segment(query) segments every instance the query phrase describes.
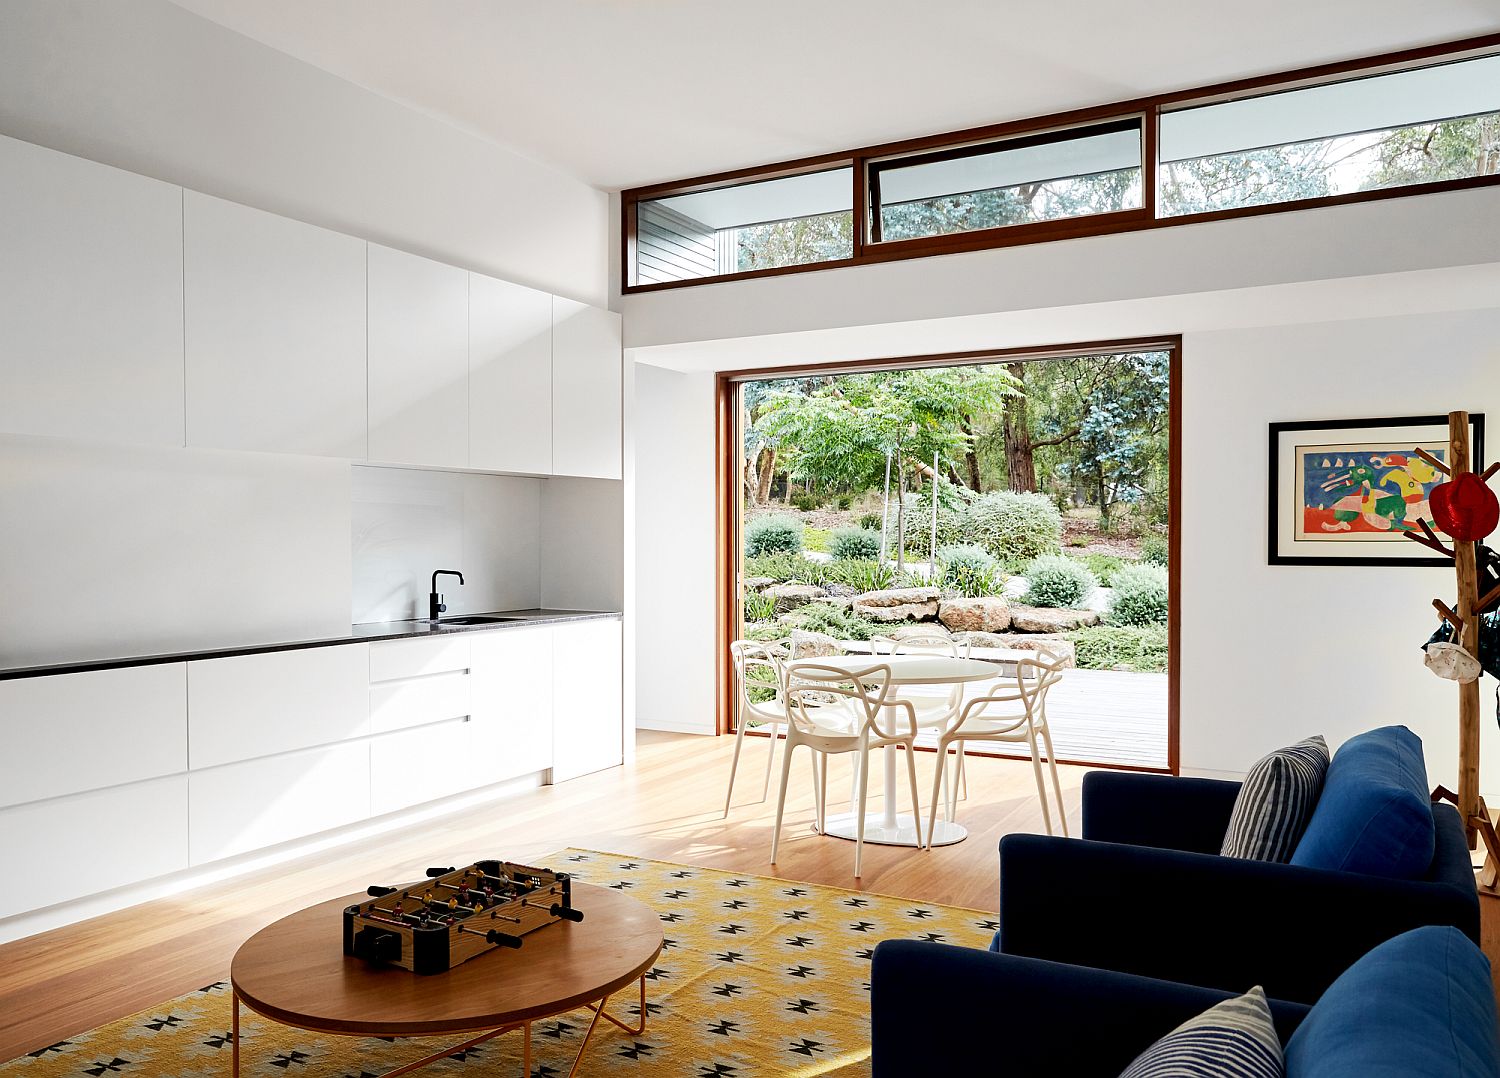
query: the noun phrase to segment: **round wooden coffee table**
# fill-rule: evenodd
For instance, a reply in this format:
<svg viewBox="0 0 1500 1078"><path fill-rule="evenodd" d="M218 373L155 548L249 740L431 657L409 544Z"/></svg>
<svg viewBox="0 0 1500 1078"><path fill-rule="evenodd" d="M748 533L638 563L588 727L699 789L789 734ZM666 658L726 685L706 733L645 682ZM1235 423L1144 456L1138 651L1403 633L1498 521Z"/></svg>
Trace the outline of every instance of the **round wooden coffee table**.
<svg viewBox="0 0 1500 1078"><path fill-rule="evenodd" d="M573 905L584 913L583 922L558 922L527 934L520 949L498 948L440 974L421 976L397 967L371 965L342 953L342 910L367 896L357 895L321 903L279 920L256 933L236 952L231 969L233 1020L232 1074L240 1075L240 1004L266 1018L296 1028L329 1034L362 1037L417 1037L448 1034L481 1034L387 1073L384 1078L405 1074L512 1030L523 1030L524 1075L531 1075L531 1023L586 1006L594 1012L570 1074L574 1074L600 1017L635 1035L646 1026L645 976L664 946L658 913L614 890L574 883ZM610 996L639 980L641 1004L638 1025L627 1025L604 1011Z"/></svg>

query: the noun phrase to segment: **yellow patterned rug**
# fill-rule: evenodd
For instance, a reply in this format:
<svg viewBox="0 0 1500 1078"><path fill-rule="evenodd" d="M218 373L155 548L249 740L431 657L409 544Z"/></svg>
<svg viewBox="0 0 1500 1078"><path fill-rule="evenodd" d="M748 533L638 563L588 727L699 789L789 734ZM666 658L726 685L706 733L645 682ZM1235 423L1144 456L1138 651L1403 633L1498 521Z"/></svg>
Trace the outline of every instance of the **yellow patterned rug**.
<svg viewBox="0 0 1500 1078"><path fill-rule="evenodd" d="M830 1075L853 1078L869 1074L868 979L872 948L883 938L916 938L984 948L997 926L991 914L822 886L571 849L533 862L566 869L582 881L619 889L659 911L667 943L647 982L648 1029L635 1037L601 1021L589 1045L578 1074L730 1078ZM230 1072L230 998L227 982L221 982L1 1065L0 1076L38 1078L133 1076L220 1077ZM443 1048L444 1041L337 1038L295 1030L242 1013L243 1074L248 1077L372 1078ZM591 1015L582 1010L535 1025L533 1078L561 1078L568 1071ZM449 1057L418 1073L445 1076L520 1075L520 1035L512 1033ZM638 996L627 989L611 1002L629 1022L639 1015Z"/></svg>

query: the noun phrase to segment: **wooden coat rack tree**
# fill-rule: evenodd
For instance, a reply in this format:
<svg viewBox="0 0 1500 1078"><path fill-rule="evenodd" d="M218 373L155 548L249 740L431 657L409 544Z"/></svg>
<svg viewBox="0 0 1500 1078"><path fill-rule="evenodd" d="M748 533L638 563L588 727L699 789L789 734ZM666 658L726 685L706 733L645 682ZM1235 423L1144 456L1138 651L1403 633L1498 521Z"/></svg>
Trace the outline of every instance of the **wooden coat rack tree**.
<svg viewBox="0 0 1500 1078"><path fill-rule="evenodd" d="M1480 887L1500 894L1500 840L1479 789L1480 725L1481 704L1479 679L1459 683L1459 788L1456 795L1440 785L1433 793L1433 800L1446 799L1455 804L1464 820L1470 850L1482 836L1487 854L1479 879ZM1455 640L1471 655L1478 655L1481 615L1500 605L1500 582L1481 592L1482 580L1477 560L1475 541L1453 539L1451 549L1438 538L1427 520L1419 519L1420 532L1407 532L1405 536L1452 559L1456 571L1457 599L1451 607L1441 599L1433 599L1433 606L1453 627ZM1420 447L1414 453L1451 481L1471 471L1470 423L1468 411L1449 412L1449 440L1447 464ZM1500 463L1490 465L1478 478L1485 483L1500 470Z"/></svg>

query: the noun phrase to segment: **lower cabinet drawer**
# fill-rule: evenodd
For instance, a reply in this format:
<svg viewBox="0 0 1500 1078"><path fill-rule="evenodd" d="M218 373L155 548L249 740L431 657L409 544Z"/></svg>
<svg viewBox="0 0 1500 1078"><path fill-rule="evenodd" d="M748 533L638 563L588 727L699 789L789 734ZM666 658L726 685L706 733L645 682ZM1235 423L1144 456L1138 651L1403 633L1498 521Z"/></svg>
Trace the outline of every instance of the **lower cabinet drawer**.
<svg viewBox="0 0 1500 1078"><path fill-rule="evenodd" d="M470 663L469 642L465 633L459 635L377 642L373 643L370 650L369 679L373 682L392 680L467 669Z"/></svg>
<svg viewBox="0 0 1500 1078"><path fill-rule="evenodd" d="M470 674L466 672L452 672L408 680L371 685L369 692L371 733L379 734L445 720L460 718L470 714Z"/></svg>
<svg viewBox="0 0 1500 1078"><path fill-rule="evenodd" d="M354 742L233 764L189 773L189 854L195 866L364 820L370 813L369 780L370 747L367 742Z"/></svg>
<svg viewBox="0 0 1500 1078"><path fill-rule="evenodd" d="M380 815L467 790L475 786L470 721L457 721L394 733L373 739L370 744L370 787L373 814Z"/></svg>
<svg viewBox="0 0 1500 1078"><path fill-rule="evenodd" d="M189 867L187 823L187 775L177 775L0 810L0 918L180 871Z"/></svg>

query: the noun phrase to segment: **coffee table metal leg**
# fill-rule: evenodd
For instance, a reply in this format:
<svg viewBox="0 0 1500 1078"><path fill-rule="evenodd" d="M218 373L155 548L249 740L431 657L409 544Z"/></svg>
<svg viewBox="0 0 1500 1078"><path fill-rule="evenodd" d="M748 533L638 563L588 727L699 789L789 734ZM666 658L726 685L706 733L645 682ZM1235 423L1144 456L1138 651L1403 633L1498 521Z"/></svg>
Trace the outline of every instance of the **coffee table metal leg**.
<svg viewBox="0 0 1500 1078"><path fill-rule="evenodd" d="M231 1038L232 1060L232 1078L239 1078L240 1074L240 1003L237 991L232 990L232 1021Z"/></svg>
<svg viewBox="0 0 1500 1078"><path fill-rule="evenodd" d="M526 1022L523 1028L523 1078L532 1078L532 1022Z"/></svg>

